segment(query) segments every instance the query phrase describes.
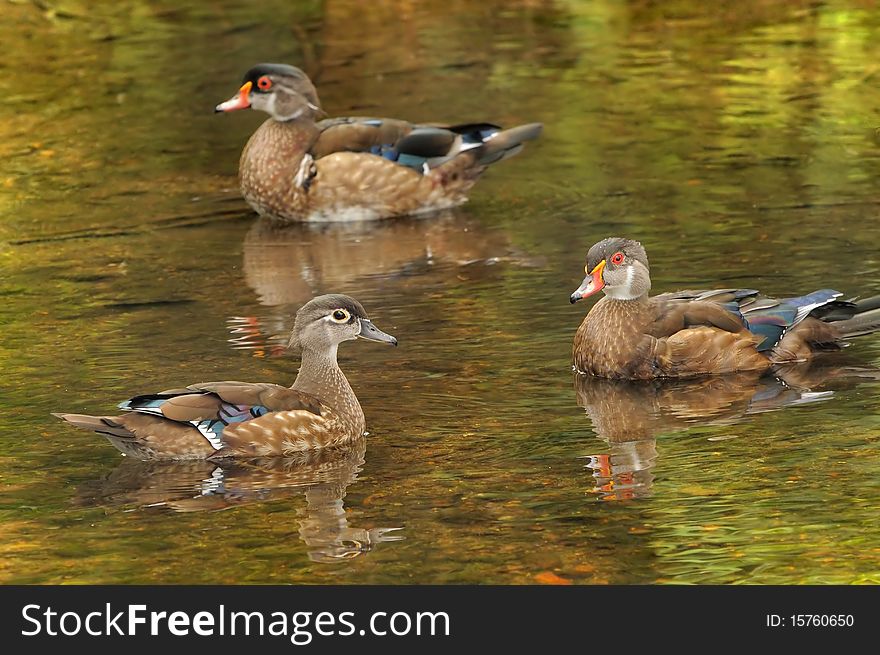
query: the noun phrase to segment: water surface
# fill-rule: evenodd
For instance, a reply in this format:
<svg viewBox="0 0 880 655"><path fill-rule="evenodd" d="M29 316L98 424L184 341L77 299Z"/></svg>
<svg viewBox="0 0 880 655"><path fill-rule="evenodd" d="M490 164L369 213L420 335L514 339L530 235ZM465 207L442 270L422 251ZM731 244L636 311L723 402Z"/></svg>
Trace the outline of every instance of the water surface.
<svg viewBox="0 0 880 655"><path fill-rule="evenodd" d="M359 2L177 3L128 0L110 5L63 0L5 3L0 20L0 93L0 268L0 362L0 581L8 583L566 583L880 583L880 398L880 337L864 338L833 362L775 378L632 386L575 381L569 367L570 342L587 307L568 305L590 244L613 233L638 238L648 247L656 292L713 285L758 287L771 294L794 294L831 286L852 295L880 292L878 160L880 11L868 0L741 2L724 11L700 2L536 1L510 2ZM275 231L256 219L239 199L235 175L241 146L263 118L251 112L215 117L210 109L233 93L244 69L261 60L297 63L313 75L330 114L381 114L425 121L545 122L544 137L484 176L466 207L439 216L371 225L308 226ZM50 418L50 411L105 413L129 395L210 379L292 382L298 362L281 347L294 310L314 293L353 294L402 345L394 350L359 341L341 347L341 361L366 411L370 435L350 450L296 461L240 465L144 464L123 459L107 442Z"/></svg>

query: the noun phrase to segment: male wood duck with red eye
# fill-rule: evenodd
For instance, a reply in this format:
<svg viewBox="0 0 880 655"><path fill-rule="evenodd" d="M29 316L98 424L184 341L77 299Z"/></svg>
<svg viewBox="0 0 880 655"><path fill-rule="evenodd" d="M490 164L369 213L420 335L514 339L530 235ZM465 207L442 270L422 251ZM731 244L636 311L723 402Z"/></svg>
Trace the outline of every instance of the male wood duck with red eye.
<svg viewBox="0 0 880 655"><path fill-rule="evenodd" d="M397 346L397 340L375 327L359 302L345 295L331 294L315 298L301 308L296 317L290 344L302 350L302 361L299 373L291 388L268 383L220 382L194 384L184 388L137 396L118 405L125 414L99 417L75 414L54 414L73 425L102 434L122 452L140 459L203 459L225 457L289 456L301 451L344 445L364 436L365 420L361 406L337 362L337 348L341 342L361 338Z"/></svg>
<svg viewBox="0 0 880 655"><path fill-rule="evenodd" d="M451 126L415 125L402 120L379 118L336 118L315 122L323 113L315 87L302 70L285 64L257 64L246 73L238 94L214 108L217 113L250 108L267 112L270 116L251 137L243 151L239 167L240 186L245 199L256 212L279 222L368 220L423 213L460 205L486 166L520 152L524 141L536 138L541 132L541 124L522 125L508 130L486 123Z"/></svg>
<svg viewBox="0 0 880 655"><path fill-rule="evenodd" d="M778 364L809 360L816 351L837 350L847 345L847 339L880 330L880 295L856 302L839 300L840 292L824 289L803 296L776 300L759 296L759 291L748 289L729 289L667 293L648 297L651 285L647 255L640 242L616 237L602 240L589 249L585 270L588 276L569 299L573 303L600 292L604 295L589 312L576 333L573 348L573 364L579 372L605 378L642 379L691 376L768 369Z"/></svg>

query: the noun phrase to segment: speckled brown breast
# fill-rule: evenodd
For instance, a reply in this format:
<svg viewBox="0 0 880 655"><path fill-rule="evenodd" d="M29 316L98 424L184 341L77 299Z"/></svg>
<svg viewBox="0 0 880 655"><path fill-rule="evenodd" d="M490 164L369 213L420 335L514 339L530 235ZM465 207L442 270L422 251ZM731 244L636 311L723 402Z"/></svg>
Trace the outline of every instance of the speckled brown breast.
<svg viewBox="0 0 880 655"><path fill-rule="evenodd" d="M595 305L581 324L575 336L573 350L573 362L576 369L584 373L606 378L645 379L664 377L685 377L708 374L767 369L771 364L770 360L755 349L761 339L745 330L733 331L702 325L677 329L668 334L658 332L657 316L667 315L657 303L650 299L621 301L603 297Z"/></svg>
<svg viewBox="0 0 880 655"><path fill-rule="evenodd" d="M648 304L640 300L628 301L615 301L603 296L590 311L581 324L575 336L573 350L573 362L578 371L602 377L615 378L640 378L655 377L653 363L653 338L644 334L644 328L653 316Z"/></svg>
<svg viewBox="0 0 880 655"><path fill-rule="evenodd" d="M426 175L378 156L361 152L336 152L312 161L303 159L319 132L314 123L290 122L284 123L269 119L260 126L248 142L241 156L239 175L242 194L251 207L260 214L280 222L377 219L444 209L458 205L468 200L466 195L485 167L475 166L472 154L463 153L431 171ZM305 188L295 182L301 166L314 166Z"/></svg>
<svg viewBox="0 0 880 655"><path fill-rule="evenodd" d="M364 425L355 425L332 410L327 409L319 416L303 410L281 411L272 412L252 420L228 426L224 431L223 438L226 445L237 453L254 456L288 456L307 450L345 445L363 436Z"/></svg>
<svg viewBox="0 0 880 655"><path fill-rule="evenodd" d="M445 209L464 203L467 199L466 193L473 185L482 169L473 168L472 157L466 152L424 175L410 168L396 164L380 157L365 153L337 152L315 161L317 172L309 192L307 220L346 220L379 219Z"/></svg>
<svg viewBox="0 0 880 655"><path fill-rule="evenodd" d="M301 215L307 212L308 200L307 194L295 184L295 179L304 155L318 134L318 130L314 123L300 122L283 123L270 119L262 124L250 138L241 155L239 169L239 180L243 197L257 213L277 219L283 219Z"/></svg>

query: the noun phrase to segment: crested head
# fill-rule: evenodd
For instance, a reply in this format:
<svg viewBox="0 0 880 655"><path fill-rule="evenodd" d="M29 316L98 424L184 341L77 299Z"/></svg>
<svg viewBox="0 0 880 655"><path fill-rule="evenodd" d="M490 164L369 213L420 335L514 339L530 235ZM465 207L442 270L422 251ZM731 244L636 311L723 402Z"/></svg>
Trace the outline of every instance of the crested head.
<svg viewBox="0 0 880 655"><path fill-rule="evenodd" d="M649 269L649 264L646 252L641 243L637 241L621 237L608 237L594 244L589 250L587 256L587 268L592 271L599 262L604 259L610 265L614 265L611 260L616 253L620 252L633 261L638 261L642 263L646 269Z"/></svg>
<svg viewBox="0 0 880 655"><path fill-rule="evenodd" d="M250 68L244 75L242 79L242 84L251 81L256 85L259 78L263 76L271 76L302 80L310 80L303 70L295 66L281 63L258 63Z"/></svg>
<svg viewBox="0 0 880 655"><path fill-rule="evenodd" d="M647 296L651 285L649 271L649 264L645 248L637 241L619 237L610 237L596 243L589 249L585 269L587 275L582 284L570 297L572 303L594 294L601 290L607 296L616 300L634 300Z"/></svg>
<svg viewBox="0 0 880 655"><path fill-rule="evenodd" d="M251 108L269 113L275 120L283 122L295 120L300 118L312 120L322 112L319 99L315 87L309 78L301 69L287 64L261 63L248 70L244 76L238 93L229 100L220 104L215 109L216 113Z"/></svg>
<svg viewBox="0 0 880 655"><path fill-rule="evenodd" d="M373 325L361 303L347 295L339 294L327 294L315 298L307 303L297 312L289 346L316 352L327 351L334 353L339 343L360 338L397 345L397 339L381 331Z"/></svg>
<svg viewBox="0 0 880 655"><path fill-rule="evenodd" d="M329 314L334 310L341 309L349 313L352 318L361 318L370 319L360 302L349 296L342 294L325 294L314 298L301 307L296 313L295 325L305 325L309 322L322 318Z"/></svg>

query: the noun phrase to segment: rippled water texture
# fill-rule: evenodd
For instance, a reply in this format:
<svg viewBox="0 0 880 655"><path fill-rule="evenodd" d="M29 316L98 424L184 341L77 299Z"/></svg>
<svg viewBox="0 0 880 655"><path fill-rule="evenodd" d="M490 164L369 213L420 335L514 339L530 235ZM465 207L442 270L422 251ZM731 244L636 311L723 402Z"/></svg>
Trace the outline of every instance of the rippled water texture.
<svg viewBox="0 0 880 655"><path fill-rule="evenodd" d="M192 2L16 1L0 6L0 268L0 364L0 582L562 583L880 583L880 382L880 336L868 337L828 362L761 381L748 376L679 384L625 385L572 379L569 345L587 304L569 305L589 244L613 233L639 238L649 248L655 290L744 285L783 295L834 286L849 295L879 293L880 8L872 0L705 2L450 1ZM518 157L492 168L459 211L418 220L273 230L255 219L239 198L235 176L240 149L263 118L252 111L214 117L212 106L234 93L244 69L265 59L300 64L314 77L330 115L379 114L428 121L544 122L545 134ZM353 449L285 462L145 464L123 459L106 441L53 420L49 411L107 412L130 395L216 378L291 383L298 362L282 349L293 311L312 294L343 291L363 301L377 325L401 338L397 350L362 342L344 344L340 358L366 411L370 435Z"/></svg>

